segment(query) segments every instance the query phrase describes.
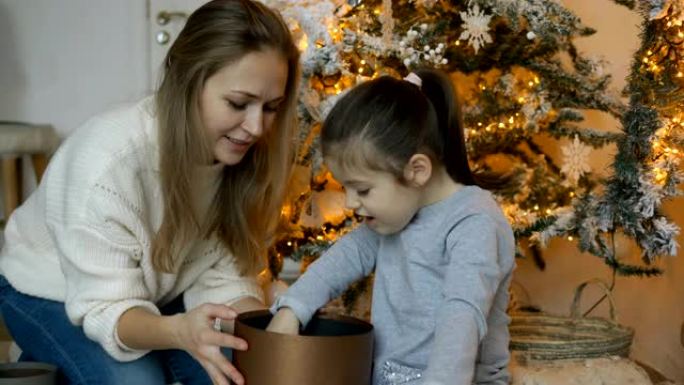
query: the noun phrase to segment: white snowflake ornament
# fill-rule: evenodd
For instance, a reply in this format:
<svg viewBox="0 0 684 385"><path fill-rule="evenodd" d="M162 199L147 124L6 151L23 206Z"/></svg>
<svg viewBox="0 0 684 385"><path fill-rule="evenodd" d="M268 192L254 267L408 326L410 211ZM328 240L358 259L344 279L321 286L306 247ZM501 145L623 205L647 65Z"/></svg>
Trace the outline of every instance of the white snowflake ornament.
<svg viewBox="0 0 684 385"><path fill-rule="evenodd" d="M560 171L567 176L569 182L575 187L581 176L591 171L591 168L588 163L588 159L591 148L580 142L576 134L571 144L560 147L563 154L563 164Z"/></svg>
<svg viewBox="0 0 684 385"><path fill-rule="evenodd" d="M479 7L476 3L473 7L468 9L468 12L460 12L460 15L464 23L464 30L459 37L459 40L468 40L468 44L473 47L476 53L478 52L479 48L484 46L487 43L491 43L492 39L488 32L489 32L489 23L493 15L486 15L480 11Z"/></svg>

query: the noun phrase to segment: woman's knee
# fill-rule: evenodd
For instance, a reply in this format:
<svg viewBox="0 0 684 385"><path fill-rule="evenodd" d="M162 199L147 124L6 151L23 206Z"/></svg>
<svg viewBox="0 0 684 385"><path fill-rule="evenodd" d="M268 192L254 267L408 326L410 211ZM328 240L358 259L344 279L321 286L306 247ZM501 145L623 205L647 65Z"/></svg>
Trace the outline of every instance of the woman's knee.
<svg viewBox="0 0 684 385"><path fill-rule="evenodd" d="M163 367L155 355L149 354L136 360L128 362L118 362L113 359L104 366L99 368L103 378L101 382L95 382L95 384L107 385L122 384L139 384L162 385L166 384L166 380Z"/></svg>
<svg viewBox="0 0 684 385"><path fill-rule="evenodd" d="M72 325L67 317L62 303L26 296L14 291L10 297L5 299L0 307L7 324L17 343L27 357L33 360L49 363L58 367L61 384L155 384L165 385L164 371L162 366L154 355L149 354L133 362L119 362L114 359L98 344L87 337L80 326Z"/></svg>
<svg viewBox="0 0 684 385"><path fill-rule="evenodd" d="M70 344L70 348L60 347L47 352L32 352L32 359L53 364L58 367L59 384L64 385L103 385L136 384L162 385L166 384L165 372L162 365L154 355L148 354L134 361L122 362L116 360L97 344L93 343L92 345L86 344L74 349L74 344Z"/></svg>

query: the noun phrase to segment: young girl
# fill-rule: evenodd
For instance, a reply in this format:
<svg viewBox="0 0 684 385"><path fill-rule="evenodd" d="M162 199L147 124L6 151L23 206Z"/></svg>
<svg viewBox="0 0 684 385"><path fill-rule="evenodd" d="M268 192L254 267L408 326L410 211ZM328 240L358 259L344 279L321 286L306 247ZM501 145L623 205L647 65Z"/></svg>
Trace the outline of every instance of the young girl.
<svg viewBox="0 0 684 385"><path fill-rule="evenodd" d="M216 319L232 320L238 312L265 307L256 276L278 218L292 157L291 144L295 121L299 55L288 28L277 13L258 2L247 0L212 0L193 13L169 51L159 89L154 96L89 120L66 139L52 160L37 190L9 219L5 232L6 242L0 254L0 312L25 359L53 363L60 369L60 384L162 384L180 382L186 385L244 383L244 379L221 352L221 348L247 349L246 341L214 329Z"/></svg>
<svg viewBox="0 0 684 385"><path fill-rule="evenodd" d="M373 383L377 385L393 384L456 385L508 383L508 289L514 265L514 240L512 230L490 193L476 186L467 161L462 125L451 83L447 76L434 70L422 70L411 74L404 80L381 77L358 86L341 99L326 118L321 134L324 158L335 177L346 188L346 205L366 220L364 224L341 239L310 267L306 272L271 308L275 315L268 330L296 334L300 325L305 326L317 309L346 289L350 283L375 271L371 319L376 329Z"/></svg>

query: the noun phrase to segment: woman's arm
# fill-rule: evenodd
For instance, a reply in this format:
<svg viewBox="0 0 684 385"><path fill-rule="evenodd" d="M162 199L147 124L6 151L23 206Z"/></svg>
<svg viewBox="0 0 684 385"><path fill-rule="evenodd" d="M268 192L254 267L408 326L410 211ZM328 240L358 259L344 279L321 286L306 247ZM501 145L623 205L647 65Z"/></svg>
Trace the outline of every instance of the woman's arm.
<svg viewBox="0 0 684 385"><path fill-rule="evenodd" d="M132 349L148 350L165 349L180 349L181 347L177 340L176 334L180 328L178 315L168 316L163 316L152 313L146 309L141 307L133 307L122 314L118 321L116 330L118 339L123 345Z"/></svg>
<svg viewBox="0 0 684 385"><path fill-rule="evenodd" d="M131 308L122 314L117 324L117 330L118 338L123 345L135 349L178 349L185 350L195 358L207 372L215 384L228 385L226 376L239 385L244 384L244 378L221 352L221 346L239 350L247 350L247 343L243 340L232 335L215 330L213 326L216 318L233 321L238 313L229 306L214 304L204 304L186 313L181 313L170 316L163 316L157 315L144 308L138 307Z"/></svg>

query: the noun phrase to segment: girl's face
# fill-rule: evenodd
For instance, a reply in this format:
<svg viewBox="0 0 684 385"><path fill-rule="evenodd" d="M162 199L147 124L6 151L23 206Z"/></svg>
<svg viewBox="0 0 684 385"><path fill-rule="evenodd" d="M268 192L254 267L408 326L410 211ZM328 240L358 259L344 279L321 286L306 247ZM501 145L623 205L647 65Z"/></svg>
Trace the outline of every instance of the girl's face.
<svg viewBox="0 0 684 385"><path fill-rule="evenodd" d="M388 172L378 171L363 167L345 167L335 160L328 159L326 163L336 179L344 186L346 194L346 207L353 210L358 215L364 217L364 221L368 227L380 234L387 235L401 231L412 219L421 206L421 194L419 189L401 184L394 175Z"/></svg>
<svg viewBox="0 0 684 385"><path fill-rule="evenodd" d="M200 116L213 150L214 160L225 165L237 165L252 145L266 132L272 127L277 111L284 100L288 73L288 63L276 50L268 49L267 50L251 52L235 62L228 64L207 79L200 96Z"/></svg>

